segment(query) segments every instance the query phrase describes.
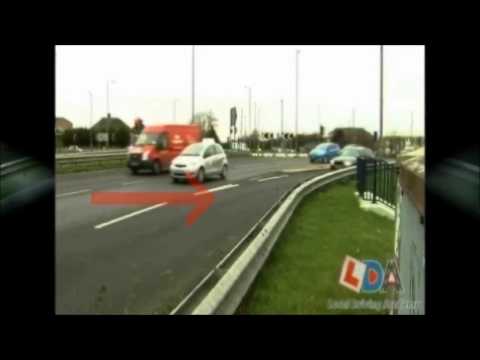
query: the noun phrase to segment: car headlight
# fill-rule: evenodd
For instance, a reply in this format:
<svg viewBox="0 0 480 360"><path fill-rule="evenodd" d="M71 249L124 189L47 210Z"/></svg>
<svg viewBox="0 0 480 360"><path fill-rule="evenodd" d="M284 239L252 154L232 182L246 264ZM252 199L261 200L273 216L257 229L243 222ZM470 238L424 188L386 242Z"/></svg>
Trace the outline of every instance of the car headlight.
<svg viewBox="0 0 480 360"><path fill-rule="evenodd" d="M353 162L351 161L346 161L345 160L344 165L348 167L353 165Z"/></svg>
<svg viewBox="0 0 480 360"><path fill-rule="evenodd" d="M144 152L142 155L142 160L144 161L148 160L149 154L149 152Z"/></svg>

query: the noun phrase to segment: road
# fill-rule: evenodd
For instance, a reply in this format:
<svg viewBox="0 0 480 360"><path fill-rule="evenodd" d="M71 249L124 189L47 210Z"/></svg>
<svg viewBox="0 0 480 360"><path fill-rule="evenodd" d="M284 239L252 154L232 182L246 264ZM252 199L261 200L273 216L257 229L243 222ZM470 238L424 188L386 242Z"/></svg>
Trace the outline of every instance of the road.
<svg viewBox="0 0 480 360"><path fill-rule="evenodd" d="M170 312L191 290L236 244L283 193L299 182L319 174L318 172L285 173L281 170L307 167L307 159L263 159L237 158L230 160L230 170L226 180L214 179L206 182L205 186L214 191L214 204L191 226L187 226L185 220L187 214L191 209L187 206L156 206L91 205L90 198L92 191L195 191L189 184L173 184L167 174L156 176L148 174L132 175L125 169L120 169L63 175L56 176L56 312L60 314L83 314L94 313L117 314L150 314Z"/></svg>

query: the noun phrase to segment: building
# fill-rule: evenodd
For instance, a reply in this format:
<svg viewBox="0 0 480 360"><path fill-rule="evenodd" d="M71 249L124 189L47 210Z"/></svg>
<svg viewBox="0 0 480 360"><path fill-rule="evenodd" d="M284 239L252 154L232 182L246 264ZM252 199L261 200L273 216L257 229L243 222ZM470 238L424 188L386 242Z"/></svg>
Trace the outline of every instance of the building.
<svg viewBox="0 0 480 360"><path fill-rule="evenodd" d="M336 128L328 134L328 140L332 142L336 143L343 147L350 144L354 144L364 146L373 149L375 144L374 136L363 128L346 127L344 128Z"/></svg>
<svg viewBox="0 0 480 360"><path fill-rule="evenodd" d="M73 127L73 125L70 121L63 117L56 117L55 122L55 133L58 135L62 134L65 130L74 128Z"/></svg>

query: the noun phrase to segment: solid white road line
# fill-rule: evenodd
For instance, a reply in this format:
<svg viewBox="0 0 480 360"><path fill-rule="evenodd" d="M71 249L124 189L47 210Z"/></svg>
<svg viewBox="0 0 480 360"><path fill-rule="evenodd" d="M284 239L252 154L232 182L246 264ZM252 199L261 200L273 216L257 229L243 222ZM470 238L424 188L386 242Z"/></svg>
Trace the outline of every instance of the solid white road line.
<svg viewBox="0 0 480 360"><path fill-rule="evenodd" d="M84 189L76 191L73 192L65 193L57 195L56 194L56 198L72 195L88 192L92 191L90 190L92 189Z"/></svg>
<svg viewBox="0 0 480 360"><path fill-rule="evenodd" d="M278 176L266 178L260 179L256 181L261 182L272 180L281 178L288 177L288 175L281 175L283 176Z"/></svg>
<svg viewBox="0 0 480 360"><path fill-rule="evenodd" d="M214 188L208 189L208 190L195 193L193 194L196 195L202 195L210 192L214 192L223 190L231 188L237 187L240 185L238 184L230 184L226 185Z"/></svg>
<svg viewBox="0 0 480 360"><path fill-rule="evenodd" d="M140 210L130 213L103 223L94 226L95 229L100 229L113 224L127 219L132 217L157 208L167 205L166 201L165 203L160 203Z"/></svg>

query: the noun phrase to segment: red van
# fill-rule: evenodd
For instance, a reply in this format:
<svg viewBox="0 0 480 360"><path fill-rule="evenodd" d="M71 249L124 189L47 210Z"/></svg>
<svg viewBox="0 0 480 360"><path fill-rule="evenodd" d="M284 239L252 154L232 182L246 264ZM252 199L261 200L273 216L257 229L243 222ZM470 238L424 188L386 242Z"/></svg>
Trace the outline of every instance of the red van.
<svg viewBox="0 0 480 360"><path fill-rule="evenodd" d="M148 169L157 174L163 171L168 170L171 162L184 148L193 143L202 142L202 136L200 126L196 125L160 125L156 126L146 126L138 138L134 145L129 147L127 165L134 175L141 169Z"/></svg>

